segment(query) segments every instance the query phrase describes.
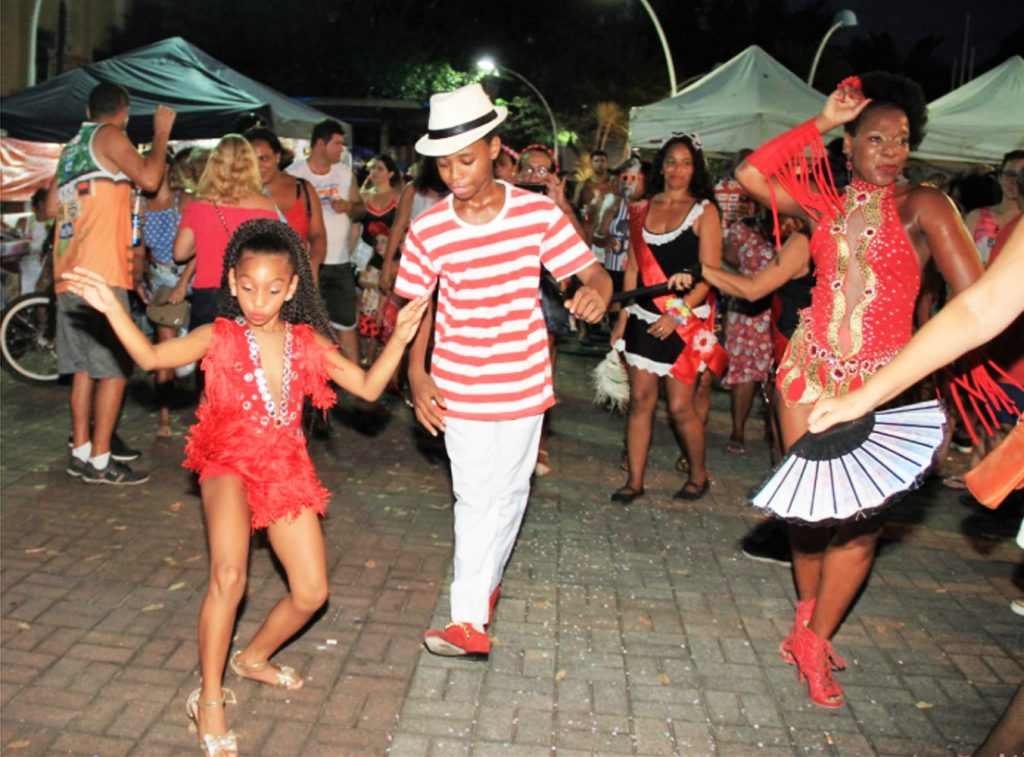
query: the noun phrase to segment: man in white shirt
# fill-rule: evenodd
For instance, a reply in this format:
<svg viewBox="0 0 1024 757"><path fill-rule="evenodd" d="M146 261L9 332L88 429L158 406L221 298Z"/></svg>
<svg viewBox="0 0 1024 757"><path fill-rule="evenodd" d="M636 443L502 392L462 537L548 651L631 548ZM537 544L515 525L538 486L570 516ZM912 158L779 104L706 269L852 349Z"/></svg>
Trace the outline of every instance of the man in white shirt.
<svg viewBox="0 0 1024 757"><path fill-rule="evenodd" d="M350 258L348 240L352 221L360 219L365 213L365 208L353 177L352 168L341 160L345 150L345 137L341 123L332 119L325 119L314 126L311 136L310 156L305 160L298 160L286 169L293 175L309 181L315 189L322 205L324 224L327 236L327 253L319 274L320 288L332 326L336 330L343 354L355 363L359 361L358 337L356 331L355 270Z"/></svg>

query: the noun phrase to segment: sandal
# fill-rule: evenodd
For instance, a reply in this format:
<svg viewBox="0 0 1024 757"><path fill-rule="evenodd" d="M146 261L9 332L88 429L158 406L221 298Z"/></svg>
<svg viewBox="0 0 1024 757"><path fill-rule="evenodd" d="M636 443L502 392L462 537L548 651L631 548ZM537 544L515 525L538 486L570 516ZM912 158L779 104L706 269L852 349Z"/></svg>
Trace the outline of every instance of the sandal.
<svg viewBox="0 0 1024 757"><path fill-rule="evenodd" d="M675 499L691 501L701 499L708 491L710 484L710 476L703 483L698 484L691 479L677 492L672 496Z"/></svg>
<svg viewBox="0 0 1024 757"><path fill-rule="evenodd" d="M230 730L222 735L205 734L199 733L199 740L203 754L207 757L226 757L226 755L238 755L237 736L234 731ZM186 711L188 716L194 723L198 734L198 708L224 707L228 704L238 704L232 689L223 688L221 699L207 702L199 702L201 689L194 690L189 696L186 703Z"/></svg>
<svg viewBox="0 0 1024 757"><path fill-rule="evenodd" d="M171 438L173 435L170 425L160 425L157 429L155 436L161 439Z"/></svg>
<svg viewBox="0 0 1024 757"><path fill-rule="evenodd" d="M231 670L238 679L248 679L267 684L277 688L289 690L296 690L302 688L304 682L294 669L288 666L274 667L267 661L248 664L242 663L237 659L243 650L236 650L232 655L228 663ZM269 682L250 673L262 670L269 666L275 668L275 681Z"/></svg>
<svg viewBox="0 0 1024 757"><path fill-rule="evenodd" d="M807 626L811 619L816 602L816 598L798 602L792 628L779 645L779 657L788 664L797 664L792 652L793 640L799 628ZM829 662L832 670L845 670L847 666L846 662L835 650L830 647L829 654Z"/></svg>
<svg viewBox="0 0 1024 757"><path fill-rule="evenodd" d="M799 681L807 681L809 697L814 704L828 708L839 708L845 700L842 690L832 675L832 661L834 654L829 641L819 638L807 625L797 629L793 637L791 651L797 665Z"/></svg>
<svg viewBox="0 0 1024 757"><path fill-rule="evenodd" d="M726 452L733 454L745 454L746 452L744 441L730 438L724 448Z"/></svg>
<svg viewBox="0 0 1024 757"><path fill-rule="evenodd" d="M644 495L645 489L643 488L637 489L631 486L628 485L621 487L612 494L610 498L612 502L623 504L629 504L639 497Z"/></svg>

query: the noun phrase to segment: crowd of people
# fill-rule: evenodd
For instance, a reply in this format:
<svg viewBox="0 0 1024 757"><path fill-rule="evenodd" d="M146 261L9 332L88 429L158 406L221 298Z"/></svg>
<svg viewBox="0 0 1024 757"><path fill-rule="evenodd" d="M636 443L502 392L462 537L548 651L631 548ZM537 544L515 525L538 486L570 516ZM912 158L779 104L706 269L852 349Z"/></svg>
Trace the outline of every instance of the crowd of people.
<svg viewBox="0 0 1024 757"><path fill-rule="evenodd" d="M941 190L902 179L910 152L922 139L927 117L922 90L904 77L876 72L842 82L817 117L740 157L731 173L715 183L698 134L680 131L667 138L650 161L631 155L616 167L600 149L589 156L589 175L572 187L549 146L532 144L517 150L499 137L508 113L475 84L431 97L428 132L415 144L421 158L406 174L389 154L376 154L359 174L344 160L345 131L329 119L313 127L308 156L297 159L264 123L223 136L212 150L168 151L175 115L163 105L154 112L152 145L141 156L127 138L128 94L115 84L99 84L90 95L86 123L64 150L51 188L36 195L29 231L40 250L52 238L60 372L72 374L70 475L92 484L137 485L149 477L112 456L113 433L132 366L155 372L158 437L172 436L171 390L177 372L199 363L202 397L186 447L186 466L198 474L210 548L210 581L198 620L202 685L187 700L205 752L212 757L238 753L223 707L234 695L222 686L224 671L290 690L302 687L302 675L269 659L321 606L329 593L320 521L329 495L315 478L301 424L305 403L325 413L336 400L329 383L370 402L387 389L402 393L429 434L443 434L453 476L455 541L450 623L423 635L428 651L445 656L486 656L504 571L525 513L532 477L553 471L547 443L558 343L573 328L606 324L630 387L621 459L627 481L609 497L623 507L644 496L653 422L662 393L679 443L680 500L702 499L713 482L705 458L712 383L730 391L732 426L726 452L746 455L746 425L758 395L765 396L774 463L808 430L864 413L919 377L904 366L913 330L939 311L919 339L939 340L943 296L974 292L1024 257L1021 231L1000 256L1024 208L1024 152L1009 153L1000 165L1001 194L963 216ZM781 659L796 666L815 704L838 708L845 699L835 674L846 666L831 641L868 576L884 518L875 514L822 527L793 523L774 531L790 554L797 593L792 628L779 645ZM264 528L288 578L288 589L247 646L231 652L231 632L244 590L250 533ZM1000 346L997 391L1024 407L1024 341L1019 318ZM187 322L134 318L130 295L145 304L188 308ZM994 425L977 405L960 421L977 440L976 427L1016 423L1009 401ZM918 295L931 267L945 280L932 306L920 307ZM844 128L837 169L820 135ZM962 346L961 352L998 332L994 325Z"/></svg>

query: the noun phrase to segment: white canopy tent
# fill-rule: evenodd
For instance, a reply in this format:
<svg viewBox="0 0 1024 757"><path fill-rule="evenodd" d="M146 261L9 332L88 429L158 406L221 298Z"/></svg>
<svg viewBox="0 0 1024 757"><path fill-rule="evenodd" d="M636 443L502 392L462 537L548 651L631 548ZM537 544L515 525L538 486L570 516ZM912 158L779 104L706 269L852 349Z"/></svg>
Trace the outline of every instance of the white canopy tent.
<svg viewBox="0 0 1024 757"><path fill-rule="evenodd" d="M929 119L925 138L913 157L931 161L971 163L998 163L1004 154L1015 149L1024 149L1024 58L1018 55L1010 58L1001 65L929 104Z"/></svg>
<svg viewBox="0 0 1024 757"><path fill-rule="evenodd" d="M747 147L752 148L816 115L825 103L825 96L816 91L759 47L754 44L713 71L686 87L673 97L649 105L632 108L630 114L630 141L635 148L656 147L674 132L686 130L698 132L706 153L732 153Z"/></svg>

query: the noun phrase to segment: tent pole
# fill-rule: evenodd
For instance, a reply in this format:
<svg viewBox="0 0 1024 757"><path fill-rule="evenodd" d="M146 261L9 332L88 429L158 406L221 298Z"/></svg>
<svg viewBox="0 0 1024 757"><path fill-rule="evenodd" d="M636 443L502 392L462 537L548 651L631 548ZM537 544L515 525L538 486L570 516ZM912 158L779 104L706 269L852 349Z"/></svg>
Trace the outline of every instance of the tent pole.
<svg viewBox="0 0 1024 757"><path fill-rule="evenodd" d="M42 0L34 0L31 18L29 28L27 71L27 86L31 87L36 84L36 67L37 47L38 27L41 8Z"/></svg>

